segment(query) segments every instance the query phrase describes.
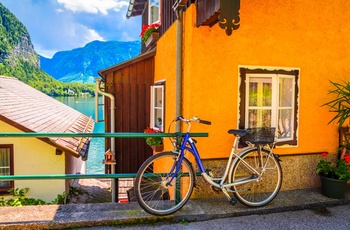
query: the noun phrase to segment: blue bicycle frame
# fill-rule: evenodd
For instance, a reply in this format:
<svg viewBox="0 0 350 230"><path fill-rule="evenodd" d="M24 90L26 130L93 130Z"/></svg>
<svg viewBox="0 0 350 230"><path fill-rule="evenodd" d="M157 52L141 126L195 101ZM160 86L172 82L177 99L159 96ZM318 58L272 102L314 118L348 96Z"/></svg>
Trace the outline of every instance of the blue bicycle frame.
<svg viewBox="0 0 350 230"><path fill-rule="evenodd" d="M195 157L197 163L199 167L201 173L205 173L205 170L201 160L197 149L189 133L185 133L182 140L181 147L178 151L179 151L179 155L178 159L174 162L174 164L171 169L169 174L168 174L166 179L169 179L170 176L171 178L172 179L168 180L167 186L171 184L173 180L177 175L180 170L181 162L182 162L184 157L185 157L185 150L187 150L191 152ZM187 146L187 142L190 146L190 147ZM175 173L171 173L174 171L175 168Z"/></svg>
<svg viewBox="0 0 350 230"><path fill-rule="evenodd" d="M189 133L185 133L182 140L181 147L179 150L179 158L175 162L170 172L174 172L174 167L176 167L174 174L168 174L167 179L171 176L171 178L167 185L170 185L173 180L177 175L180 170L181 163L183 159L185 154L185 150L191 152L195 158L197 164L200 172L205 180L206 181L213 186L221 188L227 197L228 196L224 188L239 184L246 183L257 180L257 178L246 178L245 180L233 181L230 183L223 183L226 179L229 172L229 167L232 163L233 159L233 155L236 156L236 160L241 159L239 155L233 150L232 151L227 164L225 172L222 178L211 178L207 173L205 169L196 146ZM258 174L258 172L248 164L244 164L254 172ZM236 145L237 139L235 139L234 147ZM220 181L220 183L213 182L215 181Z"/></svg>

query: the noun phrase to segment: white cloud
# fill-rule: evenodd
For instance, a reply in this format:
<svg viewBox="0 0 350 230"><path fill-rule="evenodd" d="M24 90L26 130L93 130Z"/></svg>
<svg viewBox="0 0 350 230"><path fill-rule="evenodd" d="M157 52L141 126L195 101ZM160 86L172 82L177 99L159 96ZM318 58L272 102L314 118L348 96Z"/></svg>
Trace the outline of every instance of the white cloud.
<svg viewBox="0 0 350 230"><path fill-rule="evenodd" d="M104 41L104 38L99 35L95 30L91 29L89 29L87 28L85 32L84 38L85 38L86 43L96 40Z"/></svg>
<svg viewBox="0 0 350 230"><path fill-rule="evenodd" d="M130 36L130 35L127 31L123 31L121 34L121 36L120 40L123 41L133 41L136 39L134 37Z"/></svg>
<svg viewBox="0 0 350 230"><path fill-rule="evenodd" d="M128 6L129 2L124 0L123 1L119 0L57 0L58 3L62 5L68 10L75 12L81 12L94 14L101 13L105 15L107 15L109 10L112 10L118 12L120 11L122 7Z"/></svg>
<svg viewBox="0 0 350 230"><path fill-rule="evenodd" d="M129 0L20 0L0 0L1 4L8 8L26 27L30 34L31 40L34 45L36 51L41 55L50 58L55 53L59 51L69 50L85 46L88 43L95 40L108 41L121 41L140 40L139 35L141 28L141 17L133 17L127 20L125 15Z"/></svg>
<svg viewBox="0 0 350 230"><path fill-rule="evenodd" d="M52 58L55 53L59 51L61 50L59 50L45 49L38 44L36 43L33 44L36 52L40 55L47 58Z"/></svg>
<svg viewBox="0 0 350 230"><path fill-rule="evenodd" d="M63 9L56 9L56 11L55 9L56 13L62 13L63 11Z"/></svg>

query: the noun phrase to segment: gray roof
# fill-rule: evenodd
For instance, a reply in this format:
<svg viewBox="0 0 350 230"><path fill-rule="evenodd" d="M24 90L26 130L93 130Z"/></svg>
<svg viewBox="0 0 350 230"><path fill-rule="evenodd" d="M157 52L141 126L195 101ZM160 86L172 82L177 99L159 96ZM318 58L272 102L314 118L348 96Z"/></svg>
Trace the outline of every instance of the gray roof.
<svg viewBox="0 0 350 230"><path fill-rule="evenodd" d="M94 127L94 123L93 119L54 99L22 82L15 78L3 76L0 76L0 120L1 120L25 132L65 132L69 133L92 132ZM91 138L80 137L74 138L69 137L61 138L54 137L52 138L40 138L40 139L53 145L60 149L72 154L77 157L82 156L86 157L90 141Z"/></svg>

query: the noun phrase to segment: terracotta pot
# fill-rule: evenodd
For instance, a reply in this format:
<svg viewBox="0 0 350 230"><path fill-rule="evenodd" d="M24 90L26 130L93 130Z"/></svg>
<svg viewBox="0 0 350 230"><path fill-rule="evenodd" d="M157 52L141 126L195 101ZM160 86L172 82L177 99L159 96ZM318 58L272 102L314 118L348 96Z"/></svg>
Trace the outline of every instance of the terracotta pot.
<svg viewBox="0 0 350 230"><path fill-rule="evenodd" d="M159 152L163 151L164 147L164 145L162 144L158 146L152 146L153 151L158 152Z"/></svg>

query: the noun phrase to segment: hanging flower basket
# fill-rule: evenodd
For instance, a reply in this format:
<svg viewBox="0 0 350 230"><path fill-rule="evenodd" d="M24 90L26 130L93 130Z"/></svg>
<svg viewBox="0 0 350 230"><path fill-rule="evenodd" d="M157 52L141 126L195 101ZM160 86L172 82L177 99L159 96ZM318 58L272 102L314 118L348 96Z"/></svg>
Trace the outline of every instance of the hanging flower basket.
<svg viewBox="0 0 350 230"><path fill-rule="evenodd" d="M147 145L149 145L153 150L154 151L158 152L163 151L163 138L161 137L147 137L146 140ZM149 127L147 127L144 131L144 133L159 133L159 131Z"/></svg>

